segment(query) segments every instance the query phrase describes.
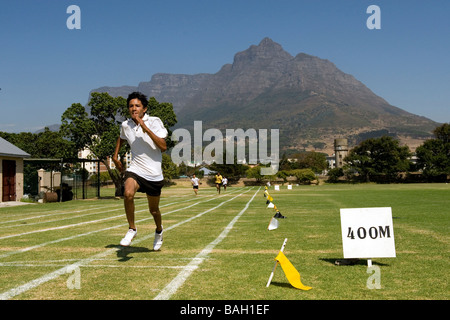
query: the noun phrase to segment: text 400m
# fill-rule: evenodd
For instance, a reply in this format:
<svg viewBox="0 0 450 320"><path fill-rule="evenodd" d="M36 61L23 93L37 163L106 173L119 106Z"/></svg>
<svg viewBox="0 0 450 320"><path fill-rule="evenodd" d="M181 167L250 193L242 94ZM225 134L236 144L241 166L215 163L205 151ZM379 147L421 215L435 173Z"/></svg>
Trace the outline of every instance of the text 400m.
<svg viewBox="0 0 450 320"><path fill-rule="evenodd" d="M388 225L386 226L371 227L367 229L363 227L359 227L355 232L352 227L349 227L347 237L351 239L356 239L355 234L360 239L365 239L366 237L370 237L371 239L384 238L389 238L391 237L390 226Z"/></svg>

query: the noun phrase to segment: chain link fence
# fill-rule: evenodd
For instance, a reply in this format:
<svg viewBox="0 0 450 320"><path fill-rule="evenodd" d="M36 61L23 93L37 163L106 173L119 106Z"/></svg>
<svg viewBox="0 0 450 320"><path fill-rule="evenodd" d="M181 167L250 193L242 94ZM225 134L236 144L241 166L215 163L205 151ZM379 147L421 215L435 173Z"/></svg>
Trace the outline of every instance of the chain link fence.
<svg viewBox="0 0 450 320"><path fill-rule="evenodd" d="M28 199L44 202L60 202L73 200L99 198L100 196L100 185L99 176L100 161L89 159L25 159L24 164L24 193ZM92 164L96 164L97 172L95 175L98 179L89 179L94 174L86 169L86 163Z"/></svg>

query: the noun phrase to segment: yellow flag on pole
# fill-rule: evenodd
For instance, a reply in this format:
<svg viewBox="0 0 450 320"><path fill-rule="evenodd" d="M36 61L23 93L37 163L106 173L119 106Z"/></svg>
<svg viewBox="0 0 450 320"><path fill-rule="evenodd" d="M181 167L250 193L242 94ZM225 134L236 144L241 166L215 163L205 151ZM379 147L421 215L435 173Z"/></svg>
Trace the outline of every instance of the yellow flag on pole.
<svg viewBox="0 0 450 320"><path fill-rule="evenodd" d="M291 285L298 289L305 290L309 290L313 288L302 284L300 274L292 264L287 258L281 250L275 259L281 266L286 276L286 277Z"/></svg>
<svg viewBox="0 0 450 320"><path fill-rule="evenodd" d="M276 268L278 264L278 261L276 261L274 265L273 269L271 273L268 281L266 287L270 287L269 286L273 278ZM285 239L282 246L280 250L280 252L284 252L283 251L286 245L288 239L286 237Z"/></svg>

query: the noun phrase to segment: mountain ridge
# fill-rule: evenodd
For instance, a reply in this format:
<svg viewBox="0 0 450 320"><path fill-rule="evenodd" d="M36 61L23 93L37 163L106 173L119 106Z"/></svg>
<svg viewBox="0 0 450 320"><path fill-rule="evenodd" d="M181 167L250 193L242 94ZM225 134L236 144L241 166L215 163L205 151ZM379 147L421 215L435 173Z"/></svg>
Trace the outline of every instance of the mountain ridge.
<svg viewBox="0 0 450 320"><path fill-rule="evenodd" d="M352 75L344 73L328 60L302 53L293 56L284 50L281 45L268 38L264 38L258 45L252 45L247 49L236 53L232 63L225 64L215 74L201 73L192 75L160 73L154 74L149 81L140 82L137 86L103 87L91 91L107 92L113 96L126 96L131 92L137 90L162 102L172 102L179 122L176 127L191 129L195 120L203 120L203 129L212 128L225 129L230 128L280 129L280 144L283 149L301 149L323 141L325 151L329 152L335 138L348 138L353 145L358 142L359 137L384 132L395 136L404 141L410 137L417 143L431 136L431 131L439 124L429 119L415 115L392 105L373 93L370 89Z"/></svg>

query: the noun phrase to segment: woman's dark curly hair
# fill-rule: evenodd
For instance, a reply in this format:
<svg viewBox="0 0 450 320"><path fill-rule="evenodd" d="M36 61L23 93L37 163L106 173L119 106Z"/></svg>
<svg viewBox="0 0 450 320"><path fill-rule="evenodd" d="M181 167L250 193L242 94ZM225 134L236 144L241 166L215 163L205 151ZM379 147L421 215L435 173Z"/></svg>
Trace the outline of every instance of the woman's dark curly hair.
<svg viewBox="0 0 450 320"><path fill-rule="evenodd" d="M129 106L129 102L133 99L137 99L140 100L144 108L147 108L148 104L148 101L146 96L140 92L133 92L131 93L130 93L127 99L127 106Z"/></svg>

